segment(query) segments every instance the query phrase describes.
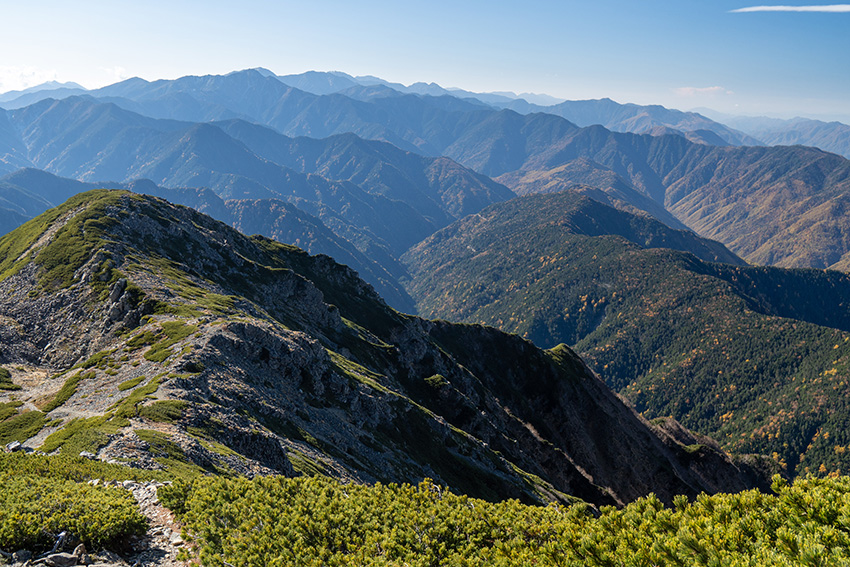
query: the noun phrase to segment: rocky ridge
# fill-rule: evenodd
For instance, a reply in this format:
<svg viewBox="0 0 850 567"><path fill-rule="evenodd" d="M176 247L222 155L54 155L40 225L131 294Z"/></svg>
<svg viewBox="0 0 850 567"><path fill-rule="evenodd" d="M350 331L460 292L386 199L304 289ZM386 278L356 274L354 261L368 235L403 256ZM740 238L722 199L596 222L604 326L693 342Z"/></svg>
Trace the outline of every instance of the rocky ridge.
<svg viewBox="0 0 850 567"><path fill-rule="evenodd" d="M30 449L90 452L105 460L129 460L137 466L236 474L325 474L351 481L415 482L427 476L460 492L491 499L513 497L532 502L580 498L597 504L624 503L652 491L669 501L674 494L739 490L760 483L760 473L703 442L697 452L629 410L566 346L544 351L521 339L491 329L428 321L394 312L355 273L325 256L314 256L261 237L247 237L208 217L158 199L115 190L82 194L0 239L0 316L4 321L0 361L23 390L0 394L0 400L19 404L12 418L38 424L19 439Z"/></svg>

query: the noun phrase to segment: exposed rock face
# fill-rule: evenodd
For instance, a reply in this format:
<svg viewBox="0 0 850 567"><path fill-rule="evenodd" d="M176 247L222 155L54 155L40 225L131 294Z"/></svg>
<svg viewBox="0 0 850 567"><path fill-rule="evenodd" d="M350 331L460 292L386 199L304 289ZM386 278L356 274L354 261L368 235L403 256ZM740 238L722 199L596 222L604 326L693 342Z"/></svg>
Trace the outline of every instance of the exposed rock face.
<svg viewBox="0 0 850 567"><path fill-rule="evenodd" d="M85 447L103 459L129 459L139 466L158 468L180 462L213 470L226 469L242 474L326 474L357 481L414 482L428 476L459 491L486 498L518 497L526 501L568 500L573 495L594 503L622 503L652 491L669 501L676 493L744 489L760 480L709 443L700 455L685 451L676 436L651 426L620 402L566 346L543 352L525 340L490 329L427 321L393 312L355 273L329 259L257 237L248 238L196 212L155 199L122 192L94 192L78 196L40 225L27 225L0 242L0 318L4 320L0 364L65 373L59 379L30 379L17 395L26 405L18 411L44 409L46 427L24 443L31 448ZM58 245L74 247L63 272L50 262ZM21 255L24 240L38 241L49 228L55 235Z"/></svg>

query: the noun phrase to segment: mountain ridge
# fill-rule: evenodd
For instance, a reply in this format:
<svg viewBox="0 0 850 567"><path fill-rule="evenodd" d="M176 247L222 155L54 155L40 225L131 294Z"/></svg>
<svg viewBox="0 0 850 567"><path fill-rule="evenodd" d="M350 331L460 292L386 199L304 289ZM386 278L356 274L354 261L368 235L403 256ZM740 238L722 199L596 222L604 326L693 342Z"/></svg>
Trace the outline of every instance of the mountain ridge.
<svg viewBox="0 0 850 567"><path fill-rule="evenodd" d="M266 204L266 217L260 214L245 220L244 211L256 206L257 201L235 200L225 201L209 189L175 188L160 187L149 180L139 180L125 184L85 183L58 177L40 170L24 169L0 178L0 196L5 189L30 195L35 205L23 215L15 210L20 198L9 204L9 220L5 232L9 232L31 218L79 193L102 188L124 189L160 197L198 210L232 226L250 226L258 233L278 240L285 236L314 254L323 253L337 257L367 280L396 308L408 312L415 312L415 305L396 280L407 272L385 251L373 248L369 257L330 230L316 217L283 201L269 200ZM281 214L264 223L270 209L277 209ZM377 263L370 256L378 256L382 262ZM385 265L394 271L389 274Z"/></svg>
<svg viewBox="0 0 850 567"><path fill-rule="evenodd" d="M659 127L680 131L684 135L702 130L708 131L719 137L724 143L737 146L750 145L764 145L757 137L751 136L695 112L685 112L656 105L620 104L608 98L586 100L566 101L550 106L543 106L516 101L500 106L525 114L536 112L543 112L559 116L582 127L594 125L601 125L612 131L641 134L648 133Z"/></svg>
<svg viewBox="0 0 850 567"><path fill-rule="evenodd" d="M828 122L810 118L797 117L789 119L783 119L753 116L735 116L718 113L711 113L715 120L727 124L762 140L769 145L801 145L817 147L823 150L850 158L850 126L843 122L833 120Z"/></svg>
<svg viewBox="0 0 850 567"><path fill-rule="evenodd" d="M846 402L850 338L850 277L840 272L724 264L671 249L669 229L653 220L621 212L573 194L531 195L491 206L436 233L404 255L412 278L406 284L422 315L472 324L486 324L520 334L545 348L562 342L571 345L606 382L649 418L672 416L691 429L717 438L726 450L774 454L789 474L843 470L848 466L840 447L850 443L844 424L850 415ZM581 216L589 206L608 210ZM654 248L652 238L668 248Z"/></svg>
<svg viewBox="0 0 850 567"><path fill-rule="evenodd" d="M260 472L316 471L353 480L405 481L428 476L457 490L486 497L570 501L568 493L596 503L622 503L656 488L664 499L675 493L749 486L761 475L744 462L736 465L709 444L694 452L661 429L652 427L621 403L566 346L543 352L524 340L489 329L431 322L394 312L352 272L325 256L314 256L261 237L249 238L197 212L154 198L117 191L98 191L79 195L0 239L0 312L18 325L6 327L1 362L12 367L11 379L28 387L15 395L41 408L44 430L26 443L91 448L105 457L132 440L134 433L162 422L157 442L184 464ZM152 466L170 463L140 448L138 458ZM64 369L64 386L43 377ZM533 407L545 403L545 421ZM622 458L630 467L611 467Z"/></svg>

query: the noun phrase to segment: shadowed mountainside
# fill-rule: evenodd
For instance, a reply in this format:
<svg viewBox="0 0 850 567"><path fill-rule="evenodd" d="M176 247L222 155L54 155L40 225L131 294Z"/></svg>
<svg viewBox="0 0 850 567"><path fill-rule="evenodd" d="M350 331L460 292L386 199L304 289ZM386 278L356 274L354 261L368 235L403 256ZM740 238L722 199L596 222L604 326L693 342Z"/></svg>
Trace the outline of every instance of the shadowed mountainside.
<svg viewBox="0 0 850 567"><path fill-rule="evenodd" d="M568 193L525 197L489 207L438 232L409 251L404 258L412 277L407 287L423 315L470 323L484 323L517 333L542 346L570 343L605 381L649 417L673 416L689 428L716 437L728 451L775 453L791 473L848 468L843 447L848 446L850 346L850 276L837 272L753 267L712 263L690 233L677 233L650 219L626 214ZM658 245L691 250L702 257L662 248ZM688 247L673 239L687 237Z"/></svg>

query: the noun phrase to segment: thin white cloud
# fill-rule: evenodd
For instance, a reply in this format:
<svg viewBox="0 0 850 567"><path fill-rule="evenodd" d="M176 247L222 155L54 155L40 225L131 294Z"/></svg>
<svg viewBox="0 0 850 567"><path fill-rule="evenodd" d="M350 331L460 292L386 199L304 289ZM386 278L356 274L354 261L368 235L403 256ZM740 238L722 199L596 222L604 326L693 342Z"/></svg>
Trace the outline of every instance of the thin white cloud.
<svg viewBox="0 0 850 567"><path fill-rule="evenodd" d="M5 66L0 66L0 93L15 90L21 90L47 82L57 80L57 72L54 70L46 70L33 67Z"/></svg>
<svg viewBox="0 0 850 567"><path fill-rule="evenodd" d="M835 5L826 5L794 6L776 5L768 6L754 6L731 10L730 13L770 12L809 12L832 13L850 13L850 4L837 4Z"/></svg>
<svg viewBox="0 0 850 567"><path fill-rule="evenodd" d="M104 74L107 78L105 84L112 84L129 78L129 74L125 68L120 66L116 66L111 68L99 67L98 70Z"/></svg>
<svg viewBox="0 0 850 567"><path fill-rule="evenodd" d="M674 89L674 93L679 96L688 97L726 95L732 95L734 93L721 86L713 86L709 87L681 87Z"/></svg>

